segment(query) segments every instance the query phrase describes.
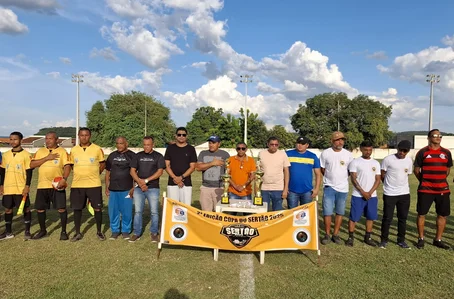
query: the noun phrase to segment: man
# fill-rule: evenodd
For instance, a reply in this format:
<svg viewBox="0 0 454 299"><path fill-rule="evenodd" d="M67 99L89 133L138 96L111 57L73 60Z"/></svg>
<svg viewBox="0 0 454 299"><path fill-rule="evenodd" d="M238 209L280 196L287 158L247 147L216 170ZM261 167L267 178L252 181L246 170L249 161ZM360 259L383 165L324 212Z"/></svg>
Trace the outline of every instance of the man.
<svg viewBox="0 0 454 299"><path fill-rule="evenodd" d="M389 230L393 217L395 207L397 207L398 228L397 241L397 245L402 248L407 249L411 248L405 243L406 227L406 223L410 205L410 191L408 177L412 172L412 160L407 155L411 147L411 142L407 140L402 140L397 147L398 150L396 154L392 154L388 156L382 161L381 168L381 179L383 183L383 215L381 229L381 241L379 245L380 248L386 248L388 242Z"/></svg>
<svg viewBox="0 0 454 299"><path fill-rule="evenodd" d="M252 183L255 177L254 174L256 170L256 164L253 158L246 155L247 150L247 146L244 142L239 142L236 146L237 155L229 158L230 171L231 179L230 177L229 194L229 198L233 199L252 200Z"/></svg>
<svg viewBox="0 0 454 299"><path fill-rule="evenodd" d="M103 150L97 145L90 142L91 132L89 128L83 127L78 131L79 144L72 148L70 153L71 161L73 164L73 179L71 189L70 198L71 206L74 211L74 216L75 234L71 240L72 243L80 240L84 237L80 231L82 215L82 211L87 204L88 199L94 210L94 214L97 230L97 236L99 240L104 241L105 237L101 230L102 224L102 205L103 207L102 191L100 175L105 168L105 160Z"/></svg>
<svg viewBox="0 0 454 299"><path fill-rule="evenodd" d="M112 234L110 238L112 241L119 237L121 232L123 239L128 240L131 231L132 217L132 209L133 179L130 173L130 165L136 154L128 149L128 143L125 137L120 136L116 138L116 146L117 150L111 153L108 157L106 161L105 188L105 193L109 199L108 210L110 221L110 226ZM121 218L121 229L120 226L120 216Z"/></svg>
<svg viewBox="0 0 454 299"><path fill-rule="evenodd" d="M39 168L38 177L38 184L35 202L35 208L37 211L38 220L40 228L39 232L33 236L33 240L41 239L47 235L46 224L46 209L50 208L51 203L53 203L53 207L59 211L61 226L60 241L68 240L68 236L66 231L67 223L66 194L64 189L67 184L66 182L71 170L71 162L66 150L58 146L57 142L58 138L56 132L50 132L45 135L45 141L46 147L40 148L35 154L30 164L30 168ZM52 183L55 177L63 177L58 183L56 190L53 186Z"/></svg>
<svg viewBox="0 0 454 299"><path fill-rule="evenodd" d="M379 162L371 158L371 156L373 149L371 141L363 141L360 146L360 149L362 156L353 160L349 166L349 170L351 177L351 181L354 188L352 194L350 216L348 228L349 236L346 242L346 246L353 246L354 238L354 233L356 224L364 213L366 220L366 231L364 241L367 245L376 247L376 243L372 240L371 235L373 227L373 221L378 218L378 202L376 190L380 184L381 176L380 166Z"/></svg>
<svg viewBox="0 0 454 299"><path fill-rule="evenodd" d="M337 244L342 244L339 233L345 211L346 201L349 189L348 174L348 167L353 158L352 153L343 148L346 138L342 132L337 131L332 133L331 140L332 146L321 153L320 160L321 172L324 176L323 180L324 186L322 203L325 229L325 235L321 242L324 246L332 241ZM332 237L330 238L332 218L335 211L334 229Z"/></svg>
<svg viewBox="0 0 454 299"><path fill-rule="evenodd" d="M267 142L268 149L260 152L259 155L261 167L264 172L262 188L262 195L263 201L268 203L268 210L270 210L269 204L272 203L272 210L275 211L283 210L282 203L283 199L287 199L289 178L289 171L290 163L287 156L284 151L279 151L279 140L275 137L270 137Z"/></svg>
<svg viewBox="0 0 454 299"><path fill-rule="evenodd" d="M143 137L143 151L137 153L134 159L132 160L130 173L132 177L137 184L134 190L133 196L134 198L134 210L135 210L133 227L134 233L129 242L134 242L140 239L142 232L142 217L145 201L147 198L151 216L151 223L150 230L152 242L158 242L159 218L159 196L160 192L159 185L159 179L162 174L165 167L165 163L163 155L153 150L154 144L153 137L149 136Z"/></svg>
<svg viewBox="0 0 454 299"><path fill-rule="evenodd" d="M0 236L0 240L10 239L14 237L12 231L13 207L19 208L23 197L25 197L24 216L25 228L24 239L27 240L31 239L30 229L31 223L31 218L29 193L32 176L32 169L30 166L30 153L21 147L21 142L24 136L19 132L12 132L10 135L10 146L13 148L3 154L0 170L0 195L3 195L2 203L5 208L5 231Z"/></svg>
<svg viewBox="0 0 454 299"><path fill-rule="evenodd" d="M447 182L447 178L453 165L451 153L448 149L441 147L442 135L438 129L434 129L428 132L428 139L429 145L419 150L415 158L414 167L414 174L419 181L417 205L417 225L419 238L416 247L420 249L424 248L424 234L425 216L429 211L434 201L437 215L436 226L437 226L435 239L433 241L433 245L442 249L450 250L450 246L446 244L442 241L442 237L446 224L446 219L450 214L450 193L449 186Z"/></svg>
<svg viewBox="0 0 454 299"><path fill-rule="evenodd" d="M202 171L202 184L200 188L200 202L202 210L207 211L215 211L216 205L221 198L223 191L223 181L221 176L225 173L225 161L231 157L226 151L219 149L221 142L220 136L212 135L208 139L209 150L205 150L200 152L196 166L196 171Z"/></svg>
<svg viewBox="0 0 454 299"><path fill-rule="evenodd" d="M168 180L167 195L170 198L185 203L183 204L191 205L192 201L192 187L191 174L194 172L197 159L195 148L187 143L187 138L188 134L186 128L180 126L176 131L176 143L168 146L164 155L166 170L169 176Z"/></svg>
<svg viewBox="0 0 454 299"><path fill-rule="evenodd" d="M291 165L289 171L290 176L289 183L289 191L287 199L289 209L295 208L299 205L303 205L311 202L313 198L316 198L319 192L321 181L320 161L315 154L307 150L310 144L310 140L306 137L298 137L296 141L296 148L288 151L286 153L289 159ZM315 186L312 185L313 179L313 173L315 176Z"/></svg>

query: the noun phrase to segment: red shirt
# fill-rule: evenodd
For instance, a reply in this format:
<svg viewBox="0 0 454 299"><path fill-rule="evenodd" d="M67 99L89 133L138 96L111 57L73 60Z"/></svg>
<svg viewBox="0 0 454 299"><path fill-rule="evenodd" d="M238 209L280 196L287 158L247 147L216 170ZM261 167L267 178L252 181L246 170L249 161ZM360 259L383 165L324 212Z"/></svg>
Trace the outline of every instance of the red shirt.
<svg viewBox="0 0 454 299"><path fill-rule="evenodd" d="M417 152L414 164L415 167L420 167L420 183L418 188L418 192L435 194L450 193L449 186L447 180L447 172L449 168L453 166L452 156L450 151L442 147L438 149L433 149L427 146Z"/></svg>

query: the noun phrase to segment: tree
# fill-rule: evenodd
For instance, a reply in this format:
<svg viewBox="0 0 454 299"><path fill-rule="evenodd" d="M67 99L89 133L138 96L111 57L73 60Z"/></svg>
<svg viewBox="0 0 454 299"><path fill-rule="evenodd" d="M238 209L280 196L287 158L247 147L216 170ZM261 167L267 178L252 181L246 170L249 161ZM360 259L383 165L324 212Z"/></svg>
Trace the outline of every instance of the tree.
<svg viewBox="0 0 454 299"><path fill-rule="evenodd" d="M46 128L42 128L34 135L44 135L51 131L53 131L57 133L57 136L62 137L76 137L76 128L74 127L50 127Z"/></svg>
<svg viewBox="0 0 454 299"><path fill-rule="evenodd" d="M313 147L326 148L330 146L330 137L332 132L337 130L339 125L341 131L345 132L347 139L346 146L351 149L358 147L363 140L369 140L377 147L385 144L391 135L391 133L388 129L388 120L391 115L392 107L388 107L380 102L371 99L364 95L360 95L350 100L345 93L324 93L316 96L307 100L304 106L300 104L298 110L291 118L291 122L293 129L301 135L309 137L311 139Z"/></svg>
<svg viewBox="0 0 454 299"><path fill-rule="evenodd" d="M196 145L204 143L211 135L215 134L220 135L220 129L221 123L225 123L222 109L217 109L217 110L213 107L208 106L204 106L196 109L192 116L192 120L187 123L186 127L189 133L189 139L188 141L192 144Z"/></svg>
<svg viewBox="0 0 454 299"><path fill-rule="evenodd" d="M262 120L258 118L258 114L250 113L248 109L247 128L248 137L247 135L248 143L248 148L262 148L266 147L267 135L267 129L265 124ZM240 110L240 116L239 120L241 131L244 136L244 111L242 107ZM244 137L240 140L244 140Z"/></svg>
<svg viewBox="0 0 454 299"><path fill-rule="evenodd" d="M170 118L170 110L161 103L152 97L140 92L132 91L125 94L114 94L103 103L99 101L94 104L91 110L86 113L87 117L87 126L93 131L93 142L103 146L113 146L117 136L125 136L128 140L130 146L135 147L141 146L145 127L145 118L147 123L146 127L147 135L153 136L156 147L163 147L169 141L173 139L175 127L173 122Z"/></svg>

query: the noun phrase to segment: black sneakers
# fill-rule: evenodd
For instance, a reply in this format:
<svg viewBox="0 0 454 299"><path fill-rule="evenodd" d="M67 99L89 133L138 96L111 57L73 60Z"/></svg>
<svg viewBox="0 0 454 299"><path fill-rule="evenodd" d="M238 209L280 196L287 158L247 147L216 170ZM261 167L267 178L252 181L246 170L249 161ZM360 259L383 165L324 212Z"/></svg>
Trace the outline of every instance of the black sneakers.
<svg viewBox="0 0 454 299"><path fill-rule="evenodd" d="M80 233L76 234L72 237L70 241L72 242L76 242L82 239L83 237L84 236Z"/></svg>
<svg viewBox="0 0 454 299"><path fill-rule="evenodd" d="M424 247L424 239L418 238L418 240L416 244L416 248L419 249L423 249Z"/></svg>
<svg viewBox="0 0 454 299"><path fill-rule="evenodd" d="M97 232L97 234L96 234L99 240L102 241L106 240L106 239L105 235L101 232Z"/></svg>
<svg viewBox="0 0 454 299"><path fill-rule="evenodd" d="M351 247L353 247L354 243L354 239L353 237L349 237L345 242L345 245Z"/></svg>
<svg viewBox="0 0 454 299"><path fill-rule="evenodd" d="M116 240L120 235L120 233L112 233L112 234L109 239L112 240Z"/></svg>
<svg viewBox="0 0 454 299"><path fill-rule="evenodd" d="M0 240L5 240L9 239L14 238L14 234L6 232L5 230L1 235L0 233Z"/></svg>
<svg viewBox="0 0 454 299"><path fill-rule="evenodd" d="M46 235L47 237L47 232L46 230L42 231L44 230L40 230L39 232L34 235L32 239L34 240L38 240L44 238Z"/></svg>
<svg viewBox="0 0 454 299"><path fill-rule="evenodd" d="M366 238L365 236L364 243L366 244L373 247L377 247L377 243L370 237Z"/></svg>
<svg viewBox="0 0 454 299"><path fill-rule="evenodd" d="M69 239L69 238L66 232L64 231L62 231L60 235L60 241L65 241Z"/></svg>
<svg viewBox="0 0 454 299"><path fill-rule="evenodd" d="M334 235L331 237L331 241L335 243L336 244L340 245L342 242L341 238L337 235Z"/></svg>
<svg viewBox="0 0 454 299"><path fill-rule="evenodd" d="M331 239L329 235L327 234L326 233L323 239L321 239L321 243L322 245L326 245L330 243L331 241Z"/></svg>
<svg viewBox="0 0 454 299"><path fill-rule="evenodd" d="M445 243L441 240L438 240L434 239L433 241L433 245L437 247L445 250L449 250L451 247Z"/></svg>

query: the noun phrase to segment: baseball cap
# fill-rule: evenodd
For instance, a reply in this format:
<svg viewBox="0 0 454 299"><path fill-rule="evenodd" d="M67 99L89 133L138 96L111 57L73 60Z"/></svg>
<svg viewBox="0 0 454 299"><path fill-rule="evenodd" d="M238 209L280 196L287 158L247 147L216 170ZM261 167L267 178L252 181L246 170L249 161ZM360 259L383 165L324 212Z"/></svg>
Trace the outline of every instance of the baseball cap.
<svg viewBox="0 0 454 299"><path fill-rule="evenodd" d="M301 136L297 138L296 143L303 144L309 144L310 142L309 138Z"/></svg>
<svg viewBox="0 0 454 299"><path fill-rule="evenodd" d="M207 141L218 142L222 141L221 140L219 136L215 135L211 135L208 139Z"/></svg>
<svg viewBox="0 0 454 299"><path fill-rule="evenodd" d="M332 133L331 141L339 140L340 139L344 139L344 140L346 139L343 133L339 131L336 131Z"/></svg>
<svg viewBox="0 0 454 299"><path fill-rule="evenodd" d="M411 149L411 142L408 140L403 140L399 142L397 146L398 149L402 149L409 150Z"/></svg>

